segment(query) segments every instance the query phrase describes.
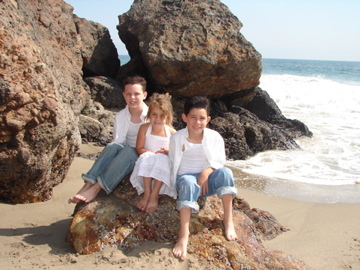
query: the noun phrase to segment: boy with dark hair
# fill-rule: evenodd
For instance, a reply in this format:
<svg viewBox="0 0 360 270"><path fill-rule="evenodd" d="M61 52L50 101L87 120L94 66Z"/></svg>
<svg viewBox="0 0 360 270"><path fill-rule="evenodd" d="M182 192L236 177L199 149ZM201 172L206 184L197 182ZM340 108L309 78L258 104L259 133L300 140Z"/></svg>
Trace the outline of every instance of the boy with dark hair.
<svg viewBox="0 0 360 270"><path fill-rule="evenodd" d="M234 186L233 174L231 170L223 166L226 162L224 141L219 133L206 127L211 118L209 115L210 107L210 103L208 99L200 96L196 96L186 101L182 118L186 123L187 127L177 132L170 137L169 156L172 162L172 177L176 180L176 184L178 195L177 208L180 213L180 230L178 240L173 250L174 256L184 260L187 253L187 247L189 235L189 225L191 213L196 213L200 210L196 200L201 196L211 196L217 194L222 201L224 212L224 217L223 222L225 229L225 236L228 241L236 240L237 238L233 222L232 207L232 202L238 191Z"/></svg>

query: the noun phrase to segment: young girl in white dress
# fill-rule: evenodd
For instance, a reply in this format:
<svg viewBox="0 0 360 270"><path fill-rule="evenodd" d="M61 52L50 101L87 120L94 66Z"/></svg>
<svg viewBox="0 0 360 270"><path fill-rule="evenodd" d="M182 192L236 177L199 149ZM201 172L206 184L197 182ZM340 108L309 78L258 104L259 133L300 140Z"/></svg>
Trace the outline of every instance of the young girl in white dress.
<svg viewBox="0 0 360 270"><path fill-rule="evenodd" d="M137 191L139 195L143 193L141 200L137 203L137 207L142 211L151 212L155 211L158 207L158 202L159 194L165 194L176 199L176 188L175 183L170 180L170 168L171 164L168 155L168 151L170 136L177 131L172 127L173 115L173 111L171 101L171 96L168 94L160 94L154 93L150 99L148 113L146 117L149 122L144 124L139 128L136 145L136 151L140 156L137 161L129 181Z"/></svg>

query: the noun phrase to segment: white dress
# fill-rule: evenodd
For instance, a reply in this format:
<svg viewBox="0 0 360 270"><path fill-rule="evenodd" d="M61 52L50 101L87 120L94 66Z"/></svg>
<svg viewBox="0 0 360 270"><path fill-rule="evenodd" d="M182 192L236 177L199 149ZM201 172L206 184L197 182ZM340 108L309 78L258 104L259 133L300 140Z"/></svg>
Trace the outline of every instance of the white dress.
<svg viewBox="0 0 360 270"><path fill-rule="evenodd" d="M144 192L144 188L143 177L150 177L159 181L164 182L158 194L165 194L176 199L177 196L175 184L171 179L170 174L171 164L170 159L167 155L158 153L158 154L151 152L146 152L140 155L136 163L133 171L130 178L130 182L137 191L139 195ZM146 133L145 144L145 148L151 151L156 151L162 148L168 148L171 134L169 128L165 126L166 137L162 137L151 134L152 128L150 124Z"/></svg>

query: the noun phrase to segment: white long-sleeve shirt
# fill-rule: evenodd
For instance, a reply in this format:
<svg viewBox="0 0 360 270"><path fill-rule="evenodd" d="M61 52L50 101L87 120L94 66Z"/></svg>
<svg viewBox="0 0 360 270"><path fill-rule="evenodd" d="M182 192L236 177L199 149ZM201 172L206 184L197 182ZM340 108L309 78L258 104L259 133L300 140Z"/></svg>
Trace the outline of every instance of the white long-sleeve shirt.
<svg viewBox="0 0 360 270"><path fill-rule="evenodd" d="M226 162L225 147L224 141L221 135L216 131L211 129L205 128L202 143L203 148L207 159L207 163L205 164L203 169L210 168L217 169L223 167ZM170 137L169 156L172 163L172 168L171 173L172 181L176 181L176 178L183 154L183 146L185 143L185 141L189 136L187 127L183 129L178 131Z"/></svg>
<svg viewBox="0 0 360 270"><path fill-rule="evenodd" d="M130 111L129 110L127 105L126 107L118 112L115 117L113 133L113 142L117 144L126 144L126 136L129 129L131 117ZM140 118L143 123L145 122L145 118L147 114L148 110L148 106L144 103L142 112Z"/></svg>

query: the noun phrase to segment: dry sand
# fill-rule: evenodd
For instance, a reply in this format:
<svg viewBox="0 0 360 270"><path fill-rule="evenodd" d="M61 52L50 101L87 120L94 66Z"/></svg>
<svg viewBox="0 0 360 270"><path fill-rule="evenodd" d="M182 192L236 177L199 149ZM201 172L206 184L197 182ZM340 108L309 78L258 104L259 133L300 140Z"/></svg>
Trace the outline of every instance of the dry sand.
<svg viewBox="0 0 360 270"><path fill-rule="evenodd" d="M80 175L91 167L93 161L76 157L63 183L54 188L53 198L49 201L41 203L19 205L0 204L0 264L2 269L150 269L216 269L198 260L190 254L187 260L181 262L172 256L171 251L173 243L161 244L150 242L129 251L125 250L120 250L115 247L105 249L104 251L89 255L79 255L75 254L70 244L65 241L66 236L75 204L68 204L67 199L80 189L83 184ZM251 207L259 208L267 211L274 215L282 225L290 230L272 240L264 242L265 246L270 249L283 251L303 260L310 269L328 270L349 269L360 269L360 203L335 203L331 204L313 203L281 198L264 194L239 187L239 194L249 202ZM87 153L102 149L88 145L82 147L81 151Z"/></svg>

